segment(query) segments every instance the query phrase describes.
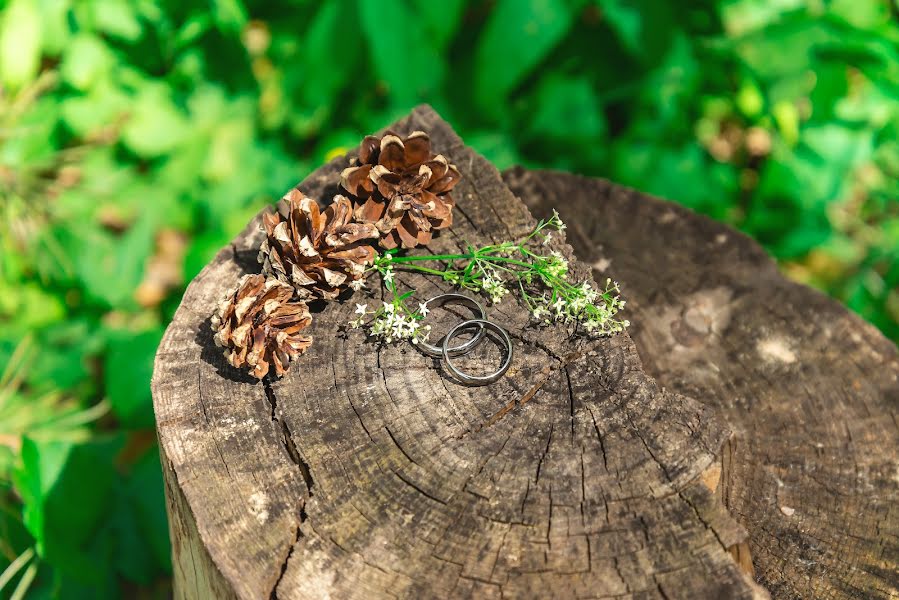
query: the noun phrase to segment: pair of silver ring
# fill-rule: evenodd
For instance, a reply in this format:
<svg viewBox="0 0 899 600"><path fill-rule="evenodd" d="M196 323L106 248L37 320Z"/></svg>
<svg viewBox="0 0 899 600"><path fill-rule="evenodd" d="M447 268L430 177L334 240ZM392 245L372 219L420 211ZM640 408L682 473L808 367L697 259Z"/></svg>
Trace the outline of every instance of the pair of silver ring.
<svg viewBox="0 0 899 600"><path fill-rule="evenodd" d="M449 293L436 296L425 302L424 306L439 306L452 302L469 305L481 318L466 320L452 328L442 339L439 346L432 345L426 342L418 342L418 348L427 355L443 359L447 369L458 381L469 386L482 386L498 381L511 366L513 355L513 348L510 336L506 330L497 324L488 320L483 306L474 299L462 294ZM480 344L487 335L488 330L496 334L506 347L505 359L497 371L484 376L472 375L461 370L452 362L452 358L467 354ZM452 345L453 340L464 332L476 328L477 332L468 340L456 346Z"/></svg>

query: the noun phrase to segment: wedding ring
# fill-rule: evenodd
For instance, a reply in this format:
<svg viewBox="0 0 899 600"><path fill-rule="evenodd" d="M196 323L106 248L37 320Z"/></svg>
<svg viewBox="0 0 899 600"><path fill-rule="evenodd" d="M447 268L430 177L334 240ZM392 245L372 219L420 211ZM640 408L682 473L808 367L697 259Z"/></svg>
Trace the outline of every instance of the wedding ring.
<svg viewBox="0 0 899 600"><path fill-rule="evenodd" d="M480 325L478 331L472 338L457 346L447 348L447 336L437 343L441 346L432 345L424 341L419 341L417 347L424 353L432 357L451 356L457 356L468 353L482 341L485 335L484 325ZM434 297L426 301L424 305L429 307L438 306L451 302L466 304L476 312L480 317L479 321L486 321L486 314L483 306L471 297L456 293L446 293Z"/></svg>
<svg viewBox="0 0 899 600"><path fill-rule="evenodd" d="M513 356L513 346L508 332L496 323L483 319L472 319L456 325L445 337L443 341L443 358L448 371L458 380L462 383L469 386L481 386L495 382L501 378L510 367ZM483 336L487 329L491 329L501 337L507 349L505 360L496 372L484 376L477 376L466 373L460 370L451 362L451 349L449 345L455 336L473 326L480 326L479 335Z"/></svg>

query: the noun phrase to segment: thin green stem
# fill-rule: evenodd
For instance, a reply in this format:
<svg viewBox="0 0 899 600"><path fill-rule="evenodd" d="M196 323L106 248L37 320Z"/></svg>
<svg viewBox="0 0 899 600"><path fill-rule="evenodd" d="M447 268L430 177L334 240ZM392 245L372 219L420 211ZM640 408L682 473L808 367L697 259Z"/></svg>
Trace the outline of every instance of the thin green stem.
<svg viewBox="0 0 899 600"><path fill-rule="evenodd" d="M447 272L451 273L454 271L443 271L420 266L416 265L404 265L400 268L407 270L415 271L424 273L429 274L444 276Z"/></svg>
<svg viewBox="0 0 899 600"><path fill-rule="evenodd" d="M456 260L471 259L475 257L475 253L469 254L456 254L434 255L399 256L401 257L393 256L390 262L395 263L401 263L423 261L450 260Z"/></svg>

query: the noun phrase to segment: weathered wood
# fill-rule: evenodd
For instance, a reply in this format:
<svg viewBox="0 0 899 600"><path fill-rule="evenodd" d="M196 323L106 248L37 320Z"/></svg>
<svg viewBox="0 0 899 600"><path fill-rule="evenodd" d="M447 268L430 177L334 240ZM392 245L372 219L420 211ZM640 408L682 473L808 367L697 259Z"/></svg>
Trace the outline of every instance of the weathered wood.
<svg viewBox="0 0 899 600"><path fill-rule="evenodd" d="M627 333L604 339L575 338L566 327L535 328L512 296L488 312L514 336L517 356L507 376L494 386L467 389L445 378L438 364L406 345L379 346L354 329L338 334L363 297L319 307L310 330L316 342L281 381L257 383L229 367L212 343L208 322L215 306L243 272L258 270L259 217L191 283L161 345L154 374L153 390L172 526L176 597L303 598L557 597L730 598L766 597L731 557L747 537L710 490L730 429L708 404L665 390L644 373L636 348ZM469 149L433 111L424 106L392 127L400 132L428 130L436 150L451 157L464 176L454 193L458 203L456 223L427 249L436 253L522 236L535 222L487 161ZM335 194L337 175L349 160L344 156L320 168L298 187L309 195L326 201ZM417 287L423 299L446 288L424 276L402 276L402 284ZM589 267L571 259L574 273L589 278ZM571 248L559 242L552 247L570 255Z"/></svg>
<svg viewBox="0 0 899 600"><path fill-rule="evenodd" d="M748 548L758 580L777 598L899 598L899 433L895 416L899 405L899 358L895 347L871 326L821 293L786 280L763 250L748 237L683 208L604 181L558 173L512 169L503 177L538 217L557 209L569 226L569 240L580 259L593 263L596 279L612 276L621 281L629 302L632 335L646 370L672 391L689 395L722 413L736 434L727 446L718 491L730 511L749 533L748 547L734 550L744 565Z"/></svg>

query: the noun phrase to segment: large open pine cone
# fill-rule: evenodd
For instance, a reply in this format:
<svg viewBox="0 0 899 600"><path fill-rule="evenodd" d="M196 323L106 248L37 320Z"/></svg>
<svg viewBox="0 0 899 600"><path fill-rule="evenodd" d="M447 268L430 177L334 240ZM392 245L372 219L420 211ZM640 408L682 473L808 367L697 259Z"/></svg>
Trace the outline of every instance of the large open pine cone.
<svg viewBox="0 0 899 600"><path fill-rule="evenodd" d="M294 189L284 197L288 204L288 216L286 220L278 213L263 215L263 227L267 236L260 249L259 260L263 265L263 273L293 285L299 298L312 298L333 299L353 281L361 279L367 267L373 263L377 253L368 240L379 238L380 234L373 224L352 222L352 205L346 197L338 195L330 206L321 213L315 200L304 196L300 191Z"/></svg>
<svg viewBox="0 0 899 600"><path fill-rule="evenodd" d="M273 364L278 377L284 374L291 360L304 352L312 343L311 336L299 334L311 323L311 315L305 302L291 300L294 294L292 286L260 274L252 274L243 276L236 290L225 299L212 319L215 344L225 348L225 356L231 365L237 368L249 368L252 375L261 380Z"/></svg>
<svg viewBox="0 0 899 600"><path fill-rule="evenodd" d="M461 177L460 172L441 155L432 154L429 136L424 131L415 131L404 139L389 132L382 137L368 136L362 142L357 165L346 168L341 175L341 185L355 200L354 214L357 221L375 224L383 234L380 245L386 248L411 248L430 242L433 231L451 226L454 201L449 193Z"/></svg>

